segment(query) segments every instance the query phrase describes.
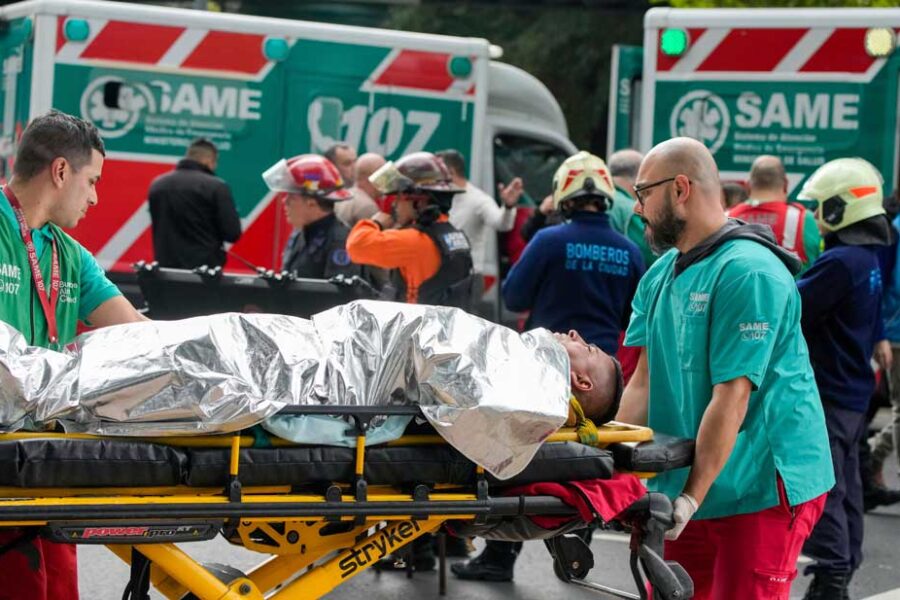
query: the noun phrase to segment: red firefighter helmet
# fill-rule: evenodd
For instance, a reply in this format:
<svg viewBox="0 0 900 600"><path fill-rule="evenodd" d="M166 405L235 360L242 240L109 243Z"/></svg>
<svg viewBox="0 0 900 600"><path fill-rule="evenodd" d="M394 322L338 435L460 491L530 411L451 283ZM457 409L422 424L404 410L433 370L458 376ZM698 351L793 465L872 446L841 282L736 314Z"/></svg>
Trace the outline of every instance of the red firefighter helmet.
<svg viewBox="0 0 900 600"><path fill-rule="evenodd" d="M399 194L405 194L413 196L420 196L424 199L434 198L436 194L451 195L465 191L453 183L449 170L440 158L429 152L417 152L405 156L395 162L389 161L369 177L369 181L380 193L378 204L381 211L389 213Z"/></svg>
<svg viewBox="0 0 900 600"><path fill-rule="evenodd" d="M313 154L302 154L286 160L282 159L264 172L262 176L271 191L302 195L322 200L335 202L351 199L353 194L347 189L338 170L332 162L321 156Z"/></svg>

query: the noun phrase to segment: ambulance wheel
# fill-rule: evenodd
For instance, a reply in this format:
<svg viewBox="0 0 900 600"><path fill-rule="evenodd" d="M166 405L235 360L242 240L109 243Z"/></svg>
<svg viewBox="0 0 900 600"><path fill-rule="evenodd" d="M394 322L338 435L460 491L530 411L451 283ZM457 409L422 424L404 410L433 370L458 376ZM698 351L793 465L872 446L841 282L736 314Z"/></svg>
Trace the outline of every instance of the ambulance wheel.
<svg viewBox="0 0 900 600"><path fill-rule="evenodd" d="M215 563L203 563L202 566L220 581L225 584L229 584L237 579L247 577L245 573L231 566ZM198 600L200 599L191 592L181 597L181 600Z"/></svg>

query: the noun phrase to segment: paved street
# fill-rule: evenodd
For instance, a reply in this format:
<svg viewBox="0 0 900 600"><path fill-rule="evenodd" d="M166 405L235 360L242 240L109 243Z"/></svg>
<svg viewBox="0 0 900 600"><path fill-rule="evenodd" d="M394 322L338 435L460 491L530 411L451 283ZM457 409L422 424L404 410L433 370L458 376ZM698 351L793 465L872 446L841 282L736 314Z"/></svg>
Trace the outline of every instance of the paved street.
<svg viewBox="0 0 900 600"><path fill-rule="evenodd" d="M554 576L549 555L541 542L528 543L517 567L514 583L490 584L462 582L449 575L447 600L481 600L498 599L535 600L564 597L573 600L607 597L563 584ZM851 597L855 600L900 600L900 505L873 511L866 516L865 563L852 582ZM438 598L437 575L433 573L417 575L411 582L404 575L391 573L378 574L367 570L326 597L330 599L361 600L393 600L400 597ZM83 600L120 599L128 576L127 566L103 547L80 546L79 551L80 587ZM621 534L597 533L592 545L596 564L591 577L607 585L633 592L628 566L627 538ZM262 556L233 546L222 540L186 545L184 549L199 560L229 564L243 570L249 569L262 560ZM801 573L793 587L792 598L801 598L808 581L802 574L802 560ZM897 465L894 461L885 471L891 485L898 486Z"/></svg>

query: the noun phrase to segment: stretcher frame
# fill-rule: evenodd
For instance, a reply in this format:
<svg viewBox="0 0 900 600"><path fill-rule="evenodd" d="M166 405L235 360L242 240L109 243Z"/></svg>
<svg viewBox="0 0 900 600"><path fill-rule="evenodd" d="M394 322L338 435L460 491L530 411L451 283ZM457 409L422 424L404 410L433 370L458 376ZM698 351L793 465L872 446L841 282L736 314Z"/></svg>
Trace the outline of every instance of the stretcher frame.
<svg viewBox="0 0 900 600"><path fill-rule="evenodd" d="M540 515L575 516L575 510L554 497L491 497L483 468L476 467L476 485L472 487L447 484L417 485L408 490L393 486L369 486L365 479L366 431L376 415L419 415L418 407L345 407L319 406L286 408L280 414L340 414L351 418L356 432L355 479L312 492L284 486L243 487L240 481L239 450L253 445L254 437L240 434L228 435L128 439L173 446L230 448L229 480L225 489L182 486L94 488L42 488L0 487L0 529L21 528L25 543L37 535L62 543L102 544L131 566L132 576L124 598L143 599L150 584L168 599L195 598L202 600L289 600L319 598L427 533L435 533L449 520L484 522L489 518ZM662 560L662 535L671 525L671 504L661 495L650 494L632 525L631 562L638 593L631 594L586 581L584 566L593 559L569 536L548 542L557 575L563 580L624 598L647 599L646 582L654 579L654 598L689 599L683 575ZM220 533L230 541L272 556L246 574L218 565L201 565L175 544L212 539ZM600 427L596 444L650 441L653 435L649 428L614 423ZM40 438L117 439L83 434L35 433L0 433L0 441ZM394 441L389 445L414 445L446 443L437 435L410 435ZM545 442L579 441L576 431L561 429ZM447 590L442 536L439 577L441 595ZM280 439L272 439L275 446L301 445ZM14 542L2 550L14 549Z"/></svg>

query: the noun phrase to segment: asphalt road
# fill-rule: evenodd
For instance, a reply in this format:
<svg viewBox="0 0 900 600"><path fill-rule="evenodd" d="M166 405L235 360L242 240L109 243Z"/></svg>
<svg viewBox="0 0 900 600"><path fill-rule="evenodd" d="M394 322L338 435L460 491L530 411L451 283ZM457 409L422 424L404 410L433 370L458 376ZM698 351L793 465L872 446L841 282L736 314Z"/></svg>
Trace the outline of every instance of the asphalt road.
<svg viewBox="0 0 900 600"><path fill-rule="evenodd" d="M478 600L499 599L534 600L563 597L573 600L611 597L564 584L555 577L550 558L542 542L527 543L516 567L515 578L511 583L479 583L458 581L449 573L447 600ZM900 505L875 510L865 516L865 561L852 582L851 597L855 600L900 600ZM438 586L436 573L418 574L410 581L403 574L366 571L336 589L327 598L353 600L394 600L401 597L438 598ZM80 546L79 550L80 588L82 598L86 600L120 599L128 577L128 567L102 546ZM601 583L631 592L635 591L629 572L627 538L621 534L599 532L592 543L596 565L590 577ZM202 562L224 563L247 571L266 558L218 539L208 542L182 545L184 550ZM801 575L804 562L802 556L799 566L801 572L792 588L792 598L801 598L809 580ZM898 465L893 460L885 470L889 485L900 486L897 475ZM154 592L153 598L163 598Z"/></svg>

